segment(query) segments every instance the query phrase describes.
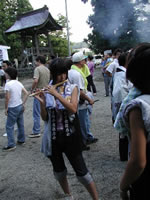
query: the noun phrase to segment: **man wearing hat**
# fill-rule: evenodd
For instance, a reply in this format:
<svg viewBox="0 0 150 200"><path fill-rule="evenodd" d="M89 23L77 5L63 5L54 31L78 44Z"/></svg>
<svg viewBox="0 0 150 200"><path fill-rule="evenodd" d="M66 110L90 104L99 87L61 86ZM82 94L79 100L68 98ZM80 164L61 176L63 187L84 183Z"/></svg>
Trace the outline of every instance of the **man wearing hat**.
<svg viewBox="0 0 150 200"><path fill-rule="evenodd" d="M84 145L85 145L83 150L87 150L91 149L87 146L86 145L88 144L97 142L98 139L97 139L92 136L91 138L91 136L88 124L89 120L88 109L87 104L89 104L93 105L94 103L94 101L87 96L87 87L88 83L85 75L81 69L83 68L85 64L85 60L87 57L82 52L78 52L74 54L73 54L72 58L73 66L72 64L70 71L69 69L68 75L69 81L73 84L77 84L79 89L80 89L80 97L78 111L80 123L82 135Z"/></svg>

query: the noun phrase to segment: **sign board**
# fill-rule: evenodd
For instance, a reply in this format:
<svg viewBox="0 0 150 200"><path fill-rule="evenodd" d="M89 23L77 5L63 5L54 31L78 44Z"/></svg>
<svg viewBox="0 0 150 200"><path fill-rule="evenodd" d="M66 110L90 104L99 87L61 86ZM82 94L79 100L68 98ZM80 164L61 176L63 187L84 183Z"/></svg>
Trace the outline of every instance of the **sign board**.
<svg viewBox="0 0 150 200"><path fill-rule="evenodd" d="M10 48L11 47L7 46L0 45L0 67L1 65L3 60L9 60L8 52L8 48L9 50Z"/></svg>

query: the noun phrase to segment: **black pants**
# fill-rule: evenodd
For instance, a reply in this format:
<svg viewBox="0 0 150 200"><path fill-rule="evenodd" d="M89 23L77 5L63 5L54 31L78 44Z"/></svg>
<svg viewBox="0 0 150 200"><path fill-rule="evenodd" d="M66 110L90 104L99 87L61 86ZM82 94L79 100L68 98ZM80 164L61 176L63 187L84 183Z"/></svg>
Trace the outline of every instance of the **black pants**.
<svg viewBox="0 0 150 200"><path fill-rule="evenodd" d="M123 138L120 137L120 133L119 136L119 148L120 160L123 161L127 161L128 159L128 144L129 144L127 136L126 136Z"/></svg>
<svg viewBox="0 0 150 200"><path fill-rule="evenodd" d="M53 141L52 142L52 156L50 156L50 160L51 160L53 166L54 172L63 172L66 168L63 156L63 153L65 153L77 176L83 176L87 174L88 170L85 163L83 158L82 153L72 154L72 141L73 137L71 136L65 136L65 134L63 133L57 134L57 139ZM78 145L77 143L76 145Z"/></svg>
<svg viewBox="0 0 150 200"><path fill-rule="evenodd" d="M3 88L4 84L5 86L6 80L5 76L1 76L1 85Z"/></svg>
<svg viewBox="0 0 150 200"><path fill-rule="evenodd" d="M96 93L97 92L96 89L93 79L92 75L90 75L87 77L88 83L87 90L91 92L91 86L92 88L93 93Z"/></svg>

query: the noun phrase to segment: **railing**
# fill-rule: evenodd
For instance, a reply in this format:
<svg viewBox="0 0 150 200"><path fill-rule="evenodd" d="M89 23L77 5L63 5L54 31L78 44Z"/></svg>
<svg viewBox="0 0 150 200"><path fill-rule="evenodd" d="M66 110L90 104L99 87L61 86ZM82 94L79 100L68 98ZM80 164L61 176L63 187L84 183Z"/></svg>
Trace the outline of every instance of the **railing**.
<svg viewBox="0 0 150 200"><path fill-rule="evenodd" d="M33 73L34 69L33 67L31 68L20 68L16 71L18 71L18 77L25 77L32 78L33 77Z"/></svg>
<svg viewBox="0 0 150 200"><path fill-rule="evenodd" d="M28 56L35 55L37 56L38 54L43 55L50 55L51 53L51 51L49 47L39 47L38 52L36 48L32 47L33 48L27 48L26 47L25 52Z"/></svg>
<svg viewBox="0 0 150 200"><path fill-rule="evenodd" d="M37 49L33 47L31 48L26 48L20 58L21 62L19 65L19 69L25 68L28 69L26 68L30 68L32 67L33 69L35 59L38 55L42 55L46 56L46 55L50 56L51 54L50 48L48 47L39 47L38 51L37 53Z"/></svg>

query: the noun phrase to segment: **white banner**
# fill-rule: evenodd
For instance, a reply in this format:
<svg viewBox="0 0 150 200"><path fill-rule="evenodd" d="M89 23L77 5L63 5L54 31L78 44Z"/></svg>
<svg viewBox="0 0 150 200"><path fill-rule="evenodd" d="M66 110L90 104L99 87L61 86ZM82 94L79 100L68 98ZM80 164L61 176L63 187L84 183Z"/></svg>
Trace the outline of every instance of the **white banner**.
<svg viewBox="0 0 150 200"><path fill-rule="evenodd" d="M3 60L9 60L8 52L8 48L9 49L11 48L7 46L0 45L0 65L1 65Z"/></svg>

